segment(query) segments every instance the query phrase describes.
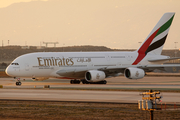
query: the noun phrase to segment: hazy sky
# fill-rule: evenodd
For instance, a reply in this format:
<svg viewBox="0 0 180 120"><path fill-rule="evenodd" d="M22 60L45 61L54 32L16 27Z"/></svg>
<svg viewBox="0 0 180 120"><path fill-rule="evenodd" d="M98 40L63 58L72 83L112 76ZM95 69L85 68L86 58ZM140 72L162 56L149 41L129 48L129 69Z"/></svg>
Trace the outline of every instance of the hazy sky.
<svg viewBox="0 0 180 120"><path fill-rule="evenodd" d="M175 48L175 43L173 42L179 42L176 45L177 48L180 48L180 0L0 0L0 39L4 45L8 44L7 40L10 40L10 45L34 45L38 46L43 45L41 41L50 41L59 42L58 46L89 45L108 46L106 47L122 49L129 48L137 49L140 45L138 42L143 42L148 35L161 17L165 12L174 12L176 13L165 44L164 49L171 49Z"/></svg>
<svg viewBox="0 0 180 120"><path fill-rule="evenodd" d="M14 3L23 2L37 1L39 1L37 0L1 0L0 3L0 8L9 6L10 5ZM47 1L49 0L38 0L40 1Z"/></svg>

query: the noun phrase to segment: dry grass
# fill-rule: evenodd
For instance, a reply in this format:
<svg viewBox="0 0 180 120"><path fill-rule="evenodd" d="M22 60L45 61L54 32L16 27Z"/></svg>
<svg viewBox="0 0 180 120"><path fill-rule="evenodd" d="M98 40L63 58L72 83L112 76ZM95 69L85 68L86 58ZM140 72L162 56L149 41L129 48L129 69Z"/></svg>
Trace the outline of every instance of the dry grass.
<svg viewBox="0 0 180 120"><path fill-rule="evenodd" d="M137 104L123 104L101 103L92 103L70 102L58 102L36 101L0 101L0 118L1 120L8 119L14 120L33 119L37 120L42 119L48 119L57 120L61 119L66 120L115 120L123 120L127 119L132 120L137 119L135 120L149 119L149 112L147 111L143 111L139 110ZM178 110L166 110L162 111L155 111L154 114L154 120L178 120L180 119L180 115ZM172 104L167 106L169 108L173 108Z"/></svg>

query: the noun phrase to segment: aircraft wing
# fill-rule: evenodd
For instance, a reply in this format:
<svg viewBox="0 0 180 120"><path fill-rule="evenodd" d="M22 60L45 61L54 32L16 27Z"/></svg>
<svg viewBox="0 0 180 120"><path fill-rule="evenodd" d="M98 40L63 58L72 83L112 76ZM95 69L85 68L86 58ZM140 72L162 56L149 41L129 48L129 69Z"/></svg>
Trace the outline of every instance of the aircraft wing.
<svg viewBox="0 0 180 120"><path fill-rule="evenodd" d="M135 66L133 65L126 67L128 66L114 67L105 67L97 69L97 70L102 71L104 71L107 77L114 77L119 75L120 73L123 74L125 69L129 67L134 67L142 69L146 72L151 72L156 69L160 70L165 71L165 68L170 67L180 67L180 64L165 64L159 65L153 64L155 65L139 65ZM56 73L62 76L75 79L84 79L85 75L85 73L89 70L78 70L78 71L74 69L75 70L64 70L62 71L60 70L57 72Z"/></svg>
<svg viewBox="0 0 180 120"><path fill-rule="evenodd" d="M78 71L75 69L70 69L72 70L68 69L66 70L60 70L55 73L58 74L58 75L66 77L70 79L70 78L73 79L84 79L85 73L87 70L78 70Z"/></svg>
<svg viewBox="0 0 180 120"><path fill-rule="evenodd" d="M146 72L152 72L153 70L157 70L156 69L165 71L165 68L178 67L180 67L180 64L157 64L159 65L155 64L153 65L139 65L135 66L133 65L126 67L128 66L124 67L126 66L122 67L124 66L118 68L108 67L102 68L98 70L100 70L105 72L106 73L112 73L110 74L116 73L114 74L120 73L124 73L124 70L127 68L131 67L136 68L134 67L142 69Z"/></svg>
<svg viewBox="0 0 180 120"><path fill-rule="evenodd" d="M75 79L84 79L85 77L85 73L89 70L85 69L68 69L64 70L60 70L55 73L59 75L70 79L70 78ZM114 76L119 76L119 73L124 73L125 67L119 68L115 67L117 68L111 67L102 67L104 68L100 68L96 70L103 71L104 71L107 77L113 76L116 77Z"/></svg>

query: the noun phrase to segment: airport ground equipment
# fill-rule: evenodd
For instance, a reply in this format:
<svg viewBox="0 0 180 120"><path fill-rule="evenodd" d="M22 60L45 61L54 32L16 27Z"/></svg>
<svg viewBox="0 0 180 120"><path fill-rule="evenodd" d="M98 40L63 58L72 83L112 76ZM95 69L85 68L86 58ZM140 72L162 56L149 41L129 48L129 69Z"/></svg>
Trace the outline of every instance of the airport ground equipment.
<svg viewBox="0 0 180 120"><path fill-rule="evenodd" d="M155 91L149 90L149 92L144 92L139 94L142 95L142 100L139 100L138 102L138 106L140 110L146 110L150 112L150 120L153 120L153 111L155 110L159 110L159 108L157 108L156 98L157 100L158 98L159 102L162 97L160 94L160 91ZM159 94L159 96L155 96L158 94Z"/></svg>

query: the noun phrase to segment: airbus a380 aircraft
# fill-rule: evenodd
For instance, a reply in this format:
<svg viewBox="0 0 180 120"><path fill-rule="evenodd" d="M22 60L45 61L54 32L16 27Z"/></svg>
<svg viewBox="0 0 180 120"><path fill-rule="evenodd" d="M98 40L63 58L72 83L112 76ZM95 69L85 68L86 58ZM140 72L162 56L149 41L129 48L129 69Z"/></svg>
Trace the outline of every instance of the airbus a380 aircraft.
<svg viewBox="0 0 180 120"><path fill-rule="evenodd" d="M162 65L162 63L168 60L175 59L179 58L170 58L169 56L165 56L161 55L162 49L166 39L175 13L165 13L153 29L137 51L131 52L42 52L26 54L18 57L7 67L6 72L9 76L12 76L18 79L18 82L16 82L16 85L21 85L20 78L25 77L29 77L33 79L38 81L45 80L49 78L72 79L70 82L73 83L80 83L81 80L83 84L90 83L99 83L106 84L105 78L118 76L124 72L125 77L131 79L140 79L145 76L145 72L149 72L158 69L162 69L166 67L180 66L180 65L168 64L170 65Z"/></svg>

